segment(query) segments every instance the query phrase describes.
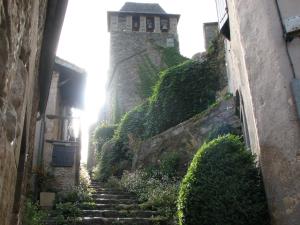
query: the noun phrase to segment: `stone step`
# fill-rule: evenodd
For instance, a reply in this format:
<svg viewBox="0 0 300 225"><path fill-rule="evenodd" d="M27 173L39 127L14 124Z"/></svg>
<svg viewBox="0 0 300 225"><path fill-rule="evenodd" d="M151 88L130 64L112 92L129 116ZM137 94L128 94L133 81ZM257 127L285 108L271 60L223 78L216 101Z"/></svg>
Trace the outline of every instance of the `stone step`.
<svg viewBox="0 0 300 225"><path fill-rule="evenodd" d="M138 203L138 200L136 199L130 199L126 198L122 199L110 199L100 198L96 198L94 199L95 203L100 204L133 204Z"/></svg>
<svg viewBox="0 0 300 225"><path fill-rule="evenodd" d="M159 215L157 211L133 210L126 210L122 209L124 210L82 210L82 216L87 217L99 217L118 218L136 217L143 218L147 218Z"/></svg>
<svg viewBox="0 0 300 225"><path fill-rule="evenodd" d="M132 194L129 192L117 190L105 190L107 191L99 190L95 190L91 192L94 194L118 194L116 195L120 194L118 195L127 194Z"/></svg>
<svg viewBox="0 0 300 225"><path fill-rule="evenodd" d="M166 221L160 218L113 218L95 217L83 217L81 221L82 222L80 222L76 224L85 225L120 225L122 224L127 225L165 225L166 223Z"/></svg>
<svg viewBox="0 0 300 225"><path fill-rule="evenodd" d="M85 205L83 204L81 207L81 209L87 210L91 209L102 210L107 209L107 210L111 209L120 210L136 210L140 209L139 205L137 204L103 204Z"/></svg>
<svg viewBox="0 0 300 225"><path fill-rule="evenodd" d="M95 190L93 191L100 191L115 192L126 192L126 190L115 188L107 188L95 186L91 186L89 187Z"/></svg>
<svg viewBox="0 0 300 225"><path fill-rule="evenodd" d="M97 199L97 198L108 199L136 199L136 196L132 194L125 193L113 194L107 194L101 193L103 194L97 193L96 194L92 194L92 198Z"/></svg>

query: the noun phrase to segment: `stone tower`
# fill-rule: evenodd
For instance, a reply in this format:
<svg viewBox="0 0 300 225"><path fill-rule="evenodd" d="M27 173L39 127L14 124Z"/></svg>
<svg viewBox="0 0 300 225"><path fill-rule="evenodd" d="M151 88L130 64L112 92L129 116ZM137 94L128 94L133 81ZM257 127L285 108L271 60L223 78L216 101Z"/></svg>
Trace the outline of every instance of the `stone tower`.
<svg viewBox="0 0 300 225"><path fill-rule="evenodd" d="M178 45L177 26L180 15L176 14L168 14L161 8L159 4L139 3L128 2L118 11L108 11L108 30L110 33L110 68L109 77L107 85L108 95L108 102L106 118L110 123L116 123L123 114L142 102L146 97L142 89L147 88L156 76L160 69L167 67L162 53L166 48L174 48L178 50Z"/></svg>

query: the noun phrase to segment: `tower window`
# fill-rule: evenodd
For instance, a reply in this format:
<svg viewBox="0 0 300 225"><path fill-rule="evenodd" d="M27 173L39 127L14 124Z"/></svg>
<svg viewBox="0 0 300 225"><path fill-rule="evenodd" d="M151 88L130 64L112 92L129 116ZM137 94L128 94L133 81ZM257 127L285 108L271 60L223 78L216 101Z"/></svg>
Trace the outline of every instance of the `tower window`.
<svg viewBox="0 0 300 225"><path fill-rule="evenodd" d="M154 17L146 17L146 31L149 32L153 32L155 27L154 22Z"/></svg>
<svg viewBox="0 0 300 225"><path fill-rule="evenodd" d="M139 31L140 25L140 20L139 16L133 16L132 19L132 31Z"/></svg>
<svg viewBox="0 0 300 225"><path fill-rule="evenodd" d="M169 19L167 18L161 18L160 21L160 28L162 32L167 32L169 28Z"/></svg>

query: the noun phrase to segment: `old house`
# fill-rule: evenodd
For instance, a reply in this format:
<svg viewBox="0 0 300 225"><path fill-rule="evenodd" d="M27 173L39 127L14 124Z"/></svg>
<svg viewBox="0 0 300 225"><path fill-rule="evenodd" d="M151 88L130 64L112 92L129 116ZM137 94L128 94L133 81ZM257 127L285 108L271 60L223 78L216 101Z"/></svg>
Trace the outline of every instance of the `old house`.
<svg viewBox="0 0 300 225"><path fill-rule="evenodd" d="M161 48L171 47L178 48L177 24L180 16L177 14L168 14L161 8L159 4L126 2L120 11L112 11L108 12L108 30L110 33L110 71L107 85L109 106L107 108L106 119L111 123L117 122L124 113L141 103L144 98L139 89L143 80L141 76L141 71L144 67L148 71L152 71L154 76L158 73L161 68L165 67L161 52ZM152 79L148 77L144 79Z"/></svg>
<svg viewBox="0 0 300 225"><path fill-rule="evenodd" d="M45 111L45 103L47 99L56 49L67 5L67 0L36 1L32 0L28 1L6 1L0 0L0 7L0 107L0 215L0 225L15 225L20 223L24 200L32 167L32 162L35 126L38 115L43 115Z"/></svg>
<svg viewBox="0 0 300 225"><path fill-rule="evenodd" d="M272 223L278 225L295 225L300 223L300 133L299 114L300 110L299 99L300 88L299 84L300 74L300 0L277 0L273 1L261 0L247 0L243 1L233 0L216 0L220 32L227 38L225 42L227 66L230 92L236 96L241 119L243 123L244 136L248 146L257 157L262 170Z"/></svg>
<svg viewBox="0 0 300 225"><path fill-rule="evenodd" d="M60 58L56 57L45 114L37 123L36 129L35 148L33 162L34 167L37 171L36 176L49 176L49 181L45 184L35 184L41 189L36 191L58 191L67 189L78 184L79 182L80 156L80 132L74 132L76 122L79 128L80 119L73 116L72 109L82 109L83 105L86 75L84 70Z"/></svg>

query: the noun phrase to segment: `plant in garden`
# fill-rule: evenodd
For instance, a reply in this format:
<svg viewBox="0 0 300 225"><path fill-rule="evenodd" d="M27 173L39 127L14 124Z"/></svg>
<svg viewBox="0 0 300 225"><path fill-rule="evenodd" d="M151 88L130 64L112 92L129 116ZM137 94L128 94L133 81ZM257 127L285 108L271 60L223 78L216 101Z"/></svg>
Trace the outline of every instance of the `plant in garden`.
<svg viewBox="0 0 300 225"><path fill-rule="evenodd" d="M65 203L60 203L56 204L55 209L53 213L53 217L54 215L56 225L74 225L79 221L79 217L81 214L81 212L77 204L71 202L67 202Z"/></svg>
<svg viewBox="0 0 300 225"><path fill-rule="evenodd" d="M85 187L81 186L76 186L78 187L73 187L68 190L64 191L58 192L56 196L56 202L61 203L71 202L72 203L87 202L92 201L91 193L91 189L86 189Z"/></svg>
<svg viewBox="0 0 300 225"><path fill-rule="evenodd" d="M267 206L262 179L259 170L256 166L254 158L250 151L246 150L239 137L232 135L225 135L217 138L207 143L203 144L194 157L186 175L181 183L178 201L178 216L180 225L249 225L269 225L270 223Z"/></svg>
<svg viewBox="0 0 300 225"><path fill-rule="evenodd" d="M25 210L23 216L23 221L24 225L42 225L45 223L43 223L47 215L47 214L38 207L38 205L29 200L26 200L25 205Z"/></svg>
<svg viewBox="0 0 300 225"><path fill-rule="evenodd" d="M146 209L152 209L160 211L162 216L166 217L170 219L174 219L175 214L176 210L176 202L179 184L178 180L171 179L167 176L163 176L159 178L157 176L153 176L154 173L150 174L141 170L137 170L132 172L125 171L122 177L121 181L121 185L128 190L136 194L141 202L145 202L141 206Z"/></svg>

